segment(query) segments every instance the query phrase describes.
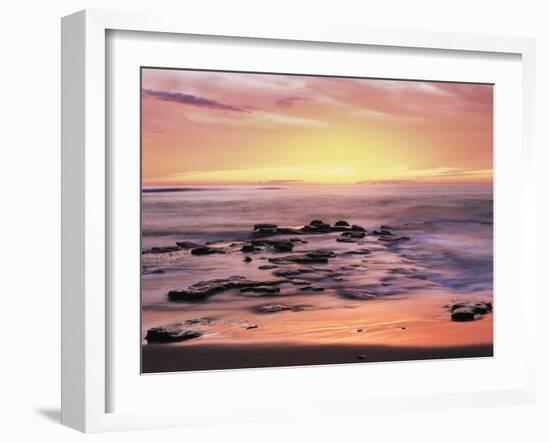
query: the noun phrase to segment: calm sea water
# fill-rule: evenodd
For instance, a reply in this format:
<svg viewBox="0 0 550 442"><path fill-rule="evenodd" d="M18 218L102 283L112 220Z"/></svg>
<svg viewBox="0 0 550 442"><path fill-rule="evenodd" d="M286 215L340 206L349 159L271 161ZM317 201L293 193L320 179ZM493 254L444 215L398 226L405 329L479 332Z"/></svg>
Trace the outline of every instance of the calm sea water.
<svg viewBox="0 0 550 442"><path fill-rule="evenodd" d="M263 222L274 223L280 226L300 226L318 218L330 223L343 219L369 229L378 229L382 225L389 225L401 234L409 236L411 240L400 246L400 254L414 260L423 266L434 270L433 280L453 292L462 293L491 290L493 274L493 206L492 185L423 185L348 185L315 186L301 185L273 187L247 186L195 187L168 191L157 189L144 189L142 206L143 248L171 245L180 240L199 242L247 239L254 224Z"/></svg>

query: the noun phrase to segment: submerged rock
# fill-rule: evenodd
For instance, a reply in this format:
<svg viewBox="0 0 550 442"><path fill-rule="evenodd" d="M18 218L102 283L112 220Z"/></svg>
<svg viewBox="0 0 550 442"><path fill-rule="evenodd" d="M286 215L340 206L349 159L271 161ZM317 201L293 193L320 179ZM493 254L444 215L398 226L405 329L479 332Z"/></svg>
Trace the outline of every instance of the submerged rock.
<svg viewBox="0 0 550 442"><path fill-rule="evenodd" d="M166 327L155 327L148 330L145 338L148 343L167 343L183 341L199 337L203 334L200 332L188 329L182 324L176 324Z"/></svg>
<svg viewBox="0 0 550 442"><path fill-rule="evenodd" d="M153 247L149 249L142 250L142 254L155 254L166 253L175 252L180 250L180 247L176 246L168 246L164 247Z"/></svg>
<svg viewBox="0 0 550 442"><path fill-rule="evenodd" d="M198 301L203 300L210 296L232 289L238 289L262 286L276 285L285 281L283 280L272 280L256 281L248 279L242 276L233 276L223 279L215 279L207 281L202 281L194 284L183 290L172 290L168 292L168 298L172 301Z"/></svg>
<svg viewBox="0 0 550 442"><path fill-rule="evenodd" d="M318 292L326 290L322 287L317 285L314 285L310 284L312 285L307 285L300 288L301 291L313 291Z"/></svg>
<svg viewBox="0 0 550 442"><path fill-rule="evenodd" d="M476 319L476 314L473 310L473 309L466 307L462 307L454 310L451 314L451 319L454 321L472 321Z"/></svg>
<svg viewBox="0 0 550 442"><path fill-rule="evenodd" d="M339 227L346 227L350 226L348 222L344 220L338 220L334 225L334 226Z"/></svg>
<svg viewBox="0 0 550 442"><path fill-rule="evenodd" d="M449 309L451 313L451 319L454 321L470 321L478 319L483 315L490 313L492 310L492 302L486 301L481 301L476 303L468 302L458 302L451 305Z"/></svg>
<svg viewBox="0 0 550 442"><path fill-rule="evenodd" d="M257 306L253 309L256 313L275 313L285 311L289 311L298 312L303 310L309 307L308 305L294 305L290 306L285 304L267 304L263 305Z"/></svg>
<svg viewBox="0 0 550 442"><path fill-rule="evenodd" d="M345 288L347 289L342 289L338 290L338 294L342 297L347 299L358 300L372 300L378 297L373 293L363 289Z"/></svg>
<svg viewBox="0 0 550 442"><path fill-rule="evenodd" d="M349 231L343 232L341 235L341 237L346 237L354 239L360 239L364 238L366 234L365 233L364 231L351 230Z"/></svg>
<svg viewBox="0 0 550 442"><path fill-rule="evenodd" d="M246 287L241 289L240 292L242 293L246 293L250 292L268 294L275 294L280 292L280 288L279 287L271 286L257 286L255 287Z"/></svg>
<svg viewBox="0 0 550 442"><path fill-rule="evenodd" d="M299 264L324 264L328 263L328 259L336 256L335 252L329 251L311 251L304 254L296 255L289 255L281 257L273 258L269 258L269 261L276 264L290 264L294 263Z"/></svg>
<svg viewBox="0 0 550 442"><path fill-rule="evenodd" d="M191 254L196 255L200 255L219 254L226 254L224 253L226 252L221 249L207 246L201 246L191 250Z"/></svg>
<svg viewBox="0 0 550 442"><path fill-rule="evenodd" d="M246 244L242 246L240 250L241 251L244 253L253 253L261 251L261 248L255 246L251 244Z"/></svg>
<svg viewBox="0 0 550 442"><path fill-rule="evenodd" d="M377 239L380 241L390 242L405 241L410 240L410 238L405 236L381 236Z"/></svg>
<svg viewBox="0 0 550 442"><path fill-rule="evenodd" d="M294 246L294 242L287 240L269 240L263 239L265 240L253 240L252 243L253 246L267 246L272 248L278 252L291 252Z"/></svg>
<svg viewBox="0 0 550 442"><path fill-rule="evenodd" d="M175 244L181 249L191 249L201 247L202 245L197 243L185 241L179 241Z"/></svg>
<svg viewBox="0 0 550 442"><path fill-rule="evenodd" d="M269 270L277 268L277 266L273 265L262 265L257 268L260 270Z"/></svg>
<svg viewBox="0 0 550 442"><path fill-rule="evenodd" d="M254 226L254 230L260 230L265 229L272 230L277 228L278 226L275 224L265 223L261 223L259 224L255 224Z"/></svg>
<svg viewBox="0 0 550 442"><path fill-rule="evenodd" d="M245 262L251 262L252 260L252 258L248 256L245 256L243 260Z"/></svg>
<svg viewBox="0 0 550 442"><path fill-rule="evenodd" d="M351 228L354 231L366 232L366 229L364 227L357 225L352 225Z"/></svg>
<svg viewBox="0 0 550 442"><path fill-rule="evenodd" d="M269 305L264 305L256 307L255 311L259 313L274 313L284 311L291 310L291 307L283 304L267 304Z"/></svg>

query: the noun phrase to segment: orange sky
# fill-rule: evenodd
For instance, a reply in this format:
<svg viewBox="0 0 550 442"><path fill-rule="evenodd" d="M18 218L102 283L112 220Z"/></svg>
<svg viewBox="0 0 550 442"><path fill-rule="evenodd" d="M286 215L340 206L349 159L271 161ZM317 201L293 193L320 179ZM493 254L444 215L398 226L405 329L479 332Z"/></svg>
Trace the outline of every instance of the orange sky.
<svg viewBox="0 0 550 442"><path fill-rule="evenodd" d="M384 182L486 182L492 180L492 118L493 88L489 85L277 75L142 69L142 144L144 185L235 184L282 182L332 183Z"/></svg>

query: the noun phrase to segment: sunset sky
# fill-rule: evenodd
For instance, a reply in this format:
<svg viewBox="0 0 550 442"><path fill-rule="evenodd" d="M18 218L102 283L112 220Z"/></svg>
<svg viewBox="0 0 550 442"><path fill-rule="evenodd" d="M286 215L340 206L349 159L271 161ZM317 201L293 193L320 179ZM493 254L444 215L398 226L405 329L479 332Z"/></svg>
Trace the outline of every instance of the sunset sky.
<svg viewBox="0 0 550 442"><path fill-rule="evenodd" d="M150 185L308 183L448 182L489 182L492 178L492 134L493 88L489 85L299 76L146 69L142 69L142 131L143 185Z"/></svg>

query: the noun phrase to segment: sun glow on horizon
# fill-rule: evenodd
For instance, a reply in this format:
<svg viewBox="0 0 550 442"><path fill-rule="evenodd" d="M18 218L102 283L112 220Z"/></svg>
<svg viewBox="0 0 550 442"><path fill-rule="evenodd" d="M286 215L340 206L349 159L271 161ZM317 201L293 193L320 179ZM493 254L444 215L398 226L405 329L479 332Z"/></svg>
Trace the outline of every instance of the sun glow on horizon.
<svg viewBox="0 0 550 442"><path fill-rule="evenodd" d="M300 76L144 69L142 75L142 173L144 185L229 184L252 184L268 182L285 182L319 184L344 184L380 182L490 182L492 178L492 86L488 85Z"/></svg>

